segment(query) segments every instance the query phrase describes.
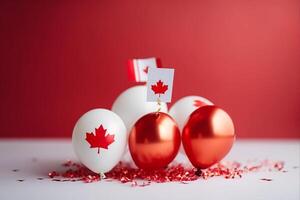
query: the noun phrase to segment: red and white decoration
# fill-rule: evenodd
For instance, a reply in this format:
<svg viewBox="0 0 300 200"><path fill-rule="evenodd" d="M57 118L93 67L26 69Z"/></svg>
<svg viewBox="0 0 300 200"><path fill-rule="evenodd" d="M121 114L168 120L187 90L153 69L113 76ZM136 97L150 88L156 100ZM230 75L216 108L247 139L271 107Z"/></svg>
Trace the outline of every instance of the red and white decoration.
<svg viewBox="0 0 300 200"><path fill-rule="evenodd" d="M167 110L166 102L171 102L174 76L174 69L157 67L155 58L151 58L142 60L136 59L132 60L128 68L133 70L134 80L139 82L148 80L146 85L135 86L127 89L119 95L113 104L112 111L104 109L94 109L84 114L77 122L73 131L72 141L75 152L80 161L88 168L94 172L100 174L101 178L104 177L104 173L108 172L119 163L126 150L127 141L129 144L129 151L135 163L139 168L148 169L160 169L168 165L175 158L180 146L181 138L183 143L186 154L192 165L198 169L204 169L214 164L222 159L229 151L234 141L235 137L233 123L228 114L221 109L215 106L211 106L213 103L203 97L195 96L186 97L176 102L170 111L170 115L166 114ZM216 147L213 145L218 143L222 139L225 148L219 148L216 154ZM91 181L98 180L100 177L93 176ZM227 135L225 139L220 138L220 131L222 136ZM202 137L209 137L209 142ZM193 137L197 133L199 137ZM213 159L218 156L218 160ZM196 124L202 124L200 127ZM182 134L180 138L180 131Z"/></svg>
<svg viewBox="0 0 300 200"><path fill-rule="evenodd" d="M174 73L174 69L166 68L149 68L148 72L147 91L147 101L154 102L160 101L163 102L171 102L172 94L173 83Z"/></svg>
<svg viewBox="0 0 300 200"><path fill-rule="evenodd" d="M85 166L91 170L96 173L104 173L111 170L121 159L125 150L127 143L127 135L125 126L121 118L116 114L111 111L104 109L95 109L89 111L79 118L73 130L72 141L73 146L76 154L79 159Z"/></svg>
<svg viewBox="0 0 300 200"><path fill-rule="evenodd" d="M157 68L161 67L161 62L159 58L151 57L153 58L134 59L132 59L128 60L127 65L128 77L130 81L141 82L146 82L149 69L152 68Z"/></svg>

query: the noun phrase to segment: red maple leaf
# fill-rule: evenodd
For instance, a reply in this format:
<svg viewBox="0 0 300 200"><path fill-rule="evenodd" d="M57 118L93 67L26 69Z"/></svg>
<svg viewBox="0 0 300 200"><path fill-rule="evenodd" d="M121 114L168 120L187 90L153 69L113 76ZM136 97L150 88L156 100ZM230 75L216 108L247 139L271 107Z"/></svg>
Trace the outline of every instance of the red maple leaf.
<svg viewBox="0 0 300 200"><path fill-rule="evenodd" d="M199 100L194 100L194 104L192 104L196 107L200 107L206 105L206 104Z"/></svg>
<svg viewBox="0 0 300 200"><path fill-rule="evenodd" d="M110 135L110 134L105 135L107 130L108 129L104 129L104 128L101 124L100 126L97 130L97 128L95 128L95 136L92 131L92 133L86 133L86 141L90 144L90 148L98 148L98 153L99 155L100 148L108 149L108 146L114 142L114 135Z"/></svg>
<svg viewBox="0 0 300 200"><path fill-rule="evenodd" d="M147 66L142 70L147 74L148 74L148 71L149 67Z"/></svg>
<svg viewBox="0 0 300 200"><path fill-rule="evenodd" d="M151 85L151 88L155 94L159 94L159 98L160 96L160 95L165 93L168 89L168 85L164 85L164 83L160 80L155 84L157 85Z"/></svg>

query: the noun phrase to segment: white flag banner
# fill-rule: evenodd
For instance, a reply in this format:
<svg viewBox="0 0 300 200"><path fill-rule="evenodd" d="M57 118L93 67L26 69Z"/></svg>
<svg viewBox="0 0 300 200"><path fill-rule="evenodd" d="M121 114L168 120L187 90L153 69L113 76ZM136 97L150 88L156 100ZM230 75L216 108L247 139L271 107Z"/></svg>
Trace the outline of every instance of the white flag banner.
<svg viewBox="0 0 300 200"><path fill-rule="evenodd" d="M146 82L147 80L148 72L149 68L155 68L160 67L160 59L153 57L153 58L135 59L128 60L128 69L129 79L136 82Z"/></svg>
<svg viewBox="0 0 300 200"><path fill-rule="evenodd" d="M171 102L172 94L173 83L174 73L174 69L166 68L149 68L148 72L147 91L147 101L154 102L160 101L163 102Z"/></svg>

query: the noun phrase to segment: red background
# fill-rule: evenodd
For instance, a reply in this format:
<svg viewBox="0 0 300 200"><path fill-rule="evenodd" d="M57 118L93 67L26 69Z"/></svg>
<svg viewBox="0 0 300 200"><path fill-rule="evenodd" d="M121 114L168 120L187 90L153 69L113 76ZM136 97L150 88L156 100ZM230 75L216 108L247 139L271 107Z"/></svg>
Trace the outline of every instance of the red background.
<svg viewBox="0 0 300 200"><path fill-rule="evenodd" d="M74 124L81 114L95 107L110 108L114 100L120 92L133 85L127 80L125 63L128 58L137 57L159 56L162 60L163 65L175 67L175 80L173 102L186 95L196 94L207 97L230 113L235 123L238 137L279 137L300 138L300 2L291 0L258 0L248 1L244 0L176 1L114 1L110 0L94 1L54 1L50 0L36 1L9 1L0 2L0 56L1 122L0 133L2 137L70 137Z"/></svg>

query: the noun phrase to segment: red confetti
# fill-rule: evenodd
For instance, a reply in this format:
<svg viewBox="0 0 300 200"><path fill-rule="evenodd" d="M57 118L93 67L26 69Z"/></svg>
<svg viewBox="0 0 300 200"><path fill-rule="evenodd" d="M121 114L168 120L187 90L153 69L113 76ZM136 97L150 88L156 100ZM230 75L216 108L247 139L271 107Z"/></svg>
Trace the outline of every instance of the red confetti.
<svg viewBox="0 0 300 200"><path fill-rule="evenodd" d="M48 173L48 176L51 178L53 178L60 175L55 171L51 171L53 172Z"/></svg>
<svg viewBox="0 0 300 200"><path fill-rule="evenodd" d="M183 184L200 179L207 179L218 176L227 179L241 178L243 174L260 171L280 171L285 172L283 162L274 162L266 160L258 162L249 162L246 166L238 162L227 162L219 163L205 170L200 170L190 167L185 167L181 164L174 164L164 169L152 170L146 170L133 168L131 164L127 163L121 162L112 170L104 175L106 175L105 180L109 182L115 180L121 183L129 183L133 187L137 186L144 187L154 183L178 182ZM62 164L67 169L63 172L59 173L55 171L50 172L48 175L53 181L66 182L72 182L81 181L86 183L90 183L100 181L101 179L100 175L91 171L82 165L69 160ZM264 181L272 181L272 179L263 178Z"/></svg>
<svg viewBox="0 0 300 200"><path fill-rule="evenodd" d="M274 163L274 168L278 170L279 171L281 171L283 169L284 165L284 163L282 162L278 162Z"/></svg>
<svg viewBox="0 0 300 200"><path fill-rule="evenodd" d="M146 186L150 184L152 182L160 183L171 182L186 182L196 180L198 179L198 177L195 173L195 169L191 168L187 169L185 168L180 164L174 165L164 169L154 170L149 170L137 169L133 168L128 164L120 162L112 171L111 171L106 174L107 179L112 179L120 181L122 183L126 183L130 182L133 183L132 186ZM140 183L139 185L137 181L142 181L141 185Z"/></svg>

